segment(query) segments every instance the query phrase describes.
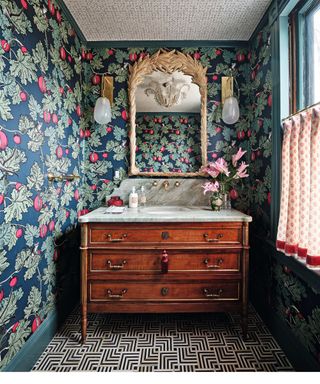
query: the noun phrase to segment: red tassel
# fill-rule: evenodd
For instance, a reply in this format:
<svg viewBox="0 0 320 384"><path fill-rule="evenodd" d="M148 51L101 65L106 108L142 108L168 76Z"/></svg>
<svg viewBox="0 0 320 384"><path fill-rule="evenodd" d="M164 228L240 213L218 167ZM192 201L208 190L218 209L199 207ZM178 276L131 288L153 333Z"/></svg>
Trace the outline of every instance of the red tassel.
<svg viewBox="0 0 320 384"><path fill-rule="evenodd" d="M168 273L168 268L169 260L168 255L165 249L163 252L163 255L161 261L161 272L164 273Z"/></svg>

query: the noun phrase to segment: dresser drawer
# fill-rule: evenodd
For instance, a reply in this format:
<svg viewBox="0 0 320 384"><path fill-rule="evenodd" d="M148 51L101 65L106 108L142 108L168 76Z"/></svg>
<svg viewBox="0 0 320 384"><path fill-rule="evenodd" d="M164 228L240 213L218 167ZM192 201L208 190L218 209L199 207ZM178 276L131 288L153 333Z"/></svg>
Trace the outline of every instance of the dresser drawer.
<svg viewBox="0 0 320 384"><path fill-rule="evenodd" d="M172 244L173 243L212 245L219 244L223 245L238 244L242 244L242 228L241 223L225 223L217 225L213 224L209 226L202 223L197 224L175 223L175 226L163 225L150 225L141 224L138 226L134 225L118 226L112 226L92 225L90 228L89 239L89 243L93 245L100 245L117 246L135 244L140 245L151 243Z"/></svg>
<svg viewBox="0 0 320 384"><path fill-rule="evenodd" d="M98 302L121 301L125 302L136 301L190 301L236 301L240 299L240 283L236 281L204 281L200 283L196 282L172 283L169 282L157 283L137 281L135 282L117 282L89 281L89 302Z"/></svg>
<svg viewBox="0 0 320 384"><path fill-rule="evenodd" d="M166 250L162 249L150 250L138 250L134 251L126 250L114 250L93 250L89 252L88 271L93 273L98 272L104 272L116 274L131 272L148 272L161 273L161 260L164 254L167 254L168 260L168 272L173 271L185 271L218 272L239 272L241 256L240 250L174 250L170 249Z"/></svg>

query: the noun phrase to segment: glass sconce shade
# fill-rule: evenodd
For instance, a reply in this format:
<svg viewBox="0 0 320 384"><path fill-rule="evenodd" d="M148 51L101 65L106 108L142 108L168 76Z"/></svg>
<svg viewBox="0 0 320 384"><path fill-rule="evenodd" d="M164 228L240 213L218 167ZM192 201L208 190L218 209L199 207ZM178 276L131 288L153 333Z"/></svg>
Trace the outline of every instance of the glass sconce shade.
<svg viewBox="0 0 320 384"><path fill-rule="evenodd" d="M237 99L233 96L229 96L231 97L226 98L224 102L222 113L222 120L227 124L233 124L237 122L239 118L240 113L239 112L239 107Z"/></svg>
<svg viewBox="0 0 320 384"><path fill-rule="evenodd" d="M102 124L108 124L111 120L111 109L109 100L105 97L99 97L96 102L94 110L94 119L97 123Z"/></svg>

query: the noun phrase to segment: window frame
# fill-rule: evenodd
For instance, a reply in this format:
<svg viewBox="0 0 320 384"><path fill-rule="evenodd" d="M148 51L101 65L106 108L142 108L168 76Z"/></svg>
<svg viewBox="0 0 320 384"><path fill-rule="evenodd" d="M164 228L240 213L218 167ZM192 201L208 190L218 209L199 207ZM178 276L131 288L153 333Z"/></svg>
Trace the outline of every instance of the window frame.
<svg viewBox="0 0 320 384"><path fill-rule="evenodd" d="M288 16L289 51L289 72L290 84L289 88L290 112L292 114L309 106L306 101L306 96L304 90L305 79L307 66L305 64L305 60L306 56L310 61L311 55L310 50L306 52L306 48L310 33L310 29L306 22L306 18L313 11L320 6L320 0L301 0L290 13Z"/></svg>

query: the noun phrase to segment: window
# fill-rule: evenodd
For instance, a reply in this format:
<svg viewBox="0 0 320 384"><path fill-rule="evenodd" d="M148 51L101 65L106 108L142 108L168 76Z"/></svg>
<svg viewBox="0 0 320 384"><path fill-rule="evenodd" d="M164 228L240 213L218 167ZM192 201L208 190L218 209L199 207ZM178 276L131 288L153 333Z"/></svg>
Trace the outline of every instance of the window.
<svg viewBox="0 0 320 384"><path fill-rule="evenodd" d="M291 112L293 113L301 109L314 104L320 101L320 0L299 1L299 3L291 13L289 18L290 52L290 74Z"/></svg>

